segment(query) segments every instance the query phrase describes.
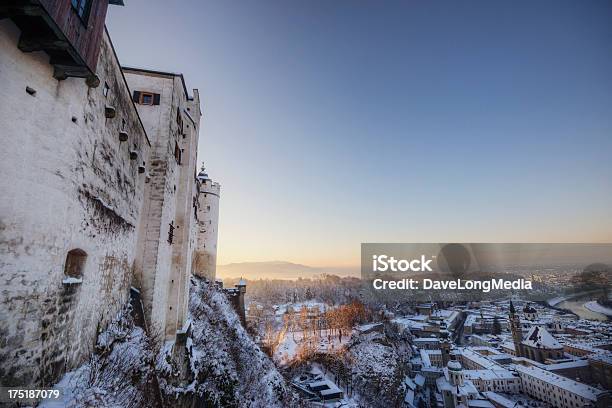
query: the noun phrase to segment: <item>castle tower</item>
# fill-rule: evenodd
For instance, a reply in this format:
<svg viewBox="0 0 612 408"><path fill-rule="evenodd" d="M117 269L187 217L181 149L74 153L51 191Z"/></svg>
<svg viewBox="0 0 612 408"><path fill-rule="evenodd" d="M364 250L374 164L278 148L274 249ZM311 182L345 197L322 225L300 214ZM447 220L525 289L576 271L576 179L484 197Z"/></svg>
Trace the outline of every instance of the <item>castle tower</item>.
<svg viewBox="0 0 612 408"><path fill-rule="evenodd" d="M523 357L522 346L523 337L522 334L522 328L520 318L516 313L516 310L511 300L510 305L510 312L509 316L510 328L514 344L516 356L519 357Z"/></svg>
<svg viewBox="0 0 612 408"><path fill-rule="evenodd" d="M203 165L201 170L197 177L199 184L197 215L198 230L197 233L197 243L193 270L194 274L200 277L205 278L211 281L215 281L216 275L216 266L219 212L220 184L212 181L206 172Z"/></svg>

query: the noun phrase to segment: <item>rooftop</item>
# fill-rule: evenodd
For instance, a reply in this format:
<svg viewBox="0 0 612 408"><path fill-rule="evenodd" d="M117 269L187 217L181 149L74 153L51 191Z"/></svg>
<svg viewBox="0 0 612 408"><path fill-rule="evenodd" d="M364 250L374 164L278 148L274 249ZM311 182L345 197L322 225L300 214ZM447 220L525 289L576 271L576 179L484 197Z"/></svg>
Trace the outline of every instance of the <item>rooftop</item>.
<svg viewBox="0 0 612 408"><path fill-rule="evenodd" d="M516 365L515 368L517 372L530 376L556 387L562 388L582 397L594 401L596 401L598 395L604 392L604 391L570 379L550 372L533 366L529 367L520 365Z"/></svg>
<svg viewBox="0 0 612 408"><path fill-rule="evenodd" d="M563 348L561 344L544 328L538 326L534 326L528 331L526 338L523 342L523 344L529 346L542 349L561 349Z"/></svg>

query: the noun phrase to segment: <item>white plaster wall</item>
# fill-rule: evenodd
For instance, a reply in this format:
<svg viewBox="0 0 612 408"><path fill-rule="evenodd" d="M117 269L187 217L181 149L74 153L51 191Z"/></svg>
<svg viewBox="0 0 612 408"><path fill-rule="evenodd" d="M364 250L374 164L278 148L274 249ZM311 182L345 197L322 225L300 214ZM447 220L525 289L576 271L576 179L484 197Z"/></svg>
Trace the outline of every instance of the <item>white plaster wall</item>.
<svg viewBox="0 0 612 408"><path fill-rule="evenodd" d="M82 362L93 345L97 327L103 327L127 299L136 244L136 228L141 210L144 187L144 174L138 174L138 161L130 160L128 143L143 157L149 155L149 144L130 98L109 40L105 33L97 70L102 86L89 89L83 79L75 78L59 81L53 79L53 69L45 52L23 53L16 48L20 30L7 19L0 22L0 117L0 172L0 283L0 338L0 376L3 385L20 385L47 384L63 372ZM82 284L69 287L62 283L66 253L73 248L81 248L88 253ZM121 143L118 138L123 118L130 136L127 143ZM113 120L105 118L104 107L109 104L116 107L117 115ZM104 81L111 86L108 97L103 96ZM34 97L26 93L26 85L36 90Z"/></svg>
<svg viewBox="0 0 612 408"><path fill-rule="evenodd" d="M218 234L220 185L210 180L202 180L200 186L198 216L198 238L196 254L195 269L194 273L199 276L214 281L216 278L216 265Z"/></svg>
<svg viewBox="0 0 612 408"><path fill-rule="evenodd" d="M153 144L152 154L149 160L151 164L151 181L147 186L144 215L139 238L139 252L135 271L142 284L145 311L152 326L167 340L173 340L177 330L183 327L186 314L188 291L188 282L191 271L192 244L190 234L194 217L193 204L195 181L194 177L199 129L199 115L194 124L182 111L189 107L199 110L199 98L196 107L187 98L179 76L150 73L141 71L126 70L126 77L132 91L146 91L160 94L160 105L136 105ZM178 109L183 117L185 138L179 131L176 118ZM183 151L181 165L177 164L174 155L175 142ZM175 227L173 244L167 242L170 221Z"/></svg>

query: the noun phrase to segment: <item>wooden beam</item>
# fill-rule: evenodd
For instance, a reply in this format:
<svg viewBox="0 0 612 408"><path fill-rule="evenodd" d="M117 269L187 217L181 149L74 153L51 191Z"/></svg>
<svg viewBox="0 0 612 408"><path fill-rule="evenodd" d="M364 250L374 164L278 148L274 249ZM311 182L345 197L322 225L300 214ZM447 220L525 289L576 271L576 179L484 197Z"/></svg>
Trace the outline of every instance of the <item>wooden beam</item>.
<svg viewBox="0 0 612 408"><path fill-rule="evenodd" d="M68 50L70 45L66 40L59 39L54 36L36 37L32 37L21 35L19 40L18 47L22 52L45 51L61 51Z"/></svg>
<svg viewBox="0 0 612 408"><path fill-rule="evenodd" d="M7 3L2 2L5 4L0 5L0 14L8 17L19 16L40 16L45 13L43 9L40 5L19 5L16 3L9 2Z"/></svg>
<svg viewBox="0 0 612 408"><path fill-rule="evenodd" d="M86 66L68 65L54 64L54 72L53 77L58 80L63 80L69 77L76 77L87 78L90 74L89 70Z"/></svg>

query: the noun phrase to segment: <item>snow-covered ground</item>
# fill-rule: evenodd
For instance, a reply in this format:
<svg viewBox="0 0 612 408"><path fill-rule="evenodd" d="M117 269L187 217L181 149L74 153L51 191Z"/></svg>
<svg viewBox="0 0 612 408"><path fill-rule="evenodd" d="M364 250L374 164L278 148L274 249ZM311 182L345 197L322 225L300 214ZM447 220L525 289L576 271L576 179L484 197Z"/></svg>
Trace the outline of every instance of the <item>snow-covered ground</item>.
<svg viewBox="0 0 612 408"><path fill-rule="evenodd" d="M285 330L273 357L275 362L280 365L285 365L294 360L298 353L301 346L311 346L315 351L324 353L327 352L334 352L340 350L350 341L351 332L344 332L341 339L336 332L332 336L330 330L327 329L316 332L316 337L311 332L305 340L303 331L290 332Z"/></svg>
<svg viewBox="0 0 612 408"><path fill-rule="evenodd" d="M589 301L584 304L584 307L593 312L599 313L603 314L607 316L612 316L612 309L611 309L599 304L597 301Z"/></svg>

